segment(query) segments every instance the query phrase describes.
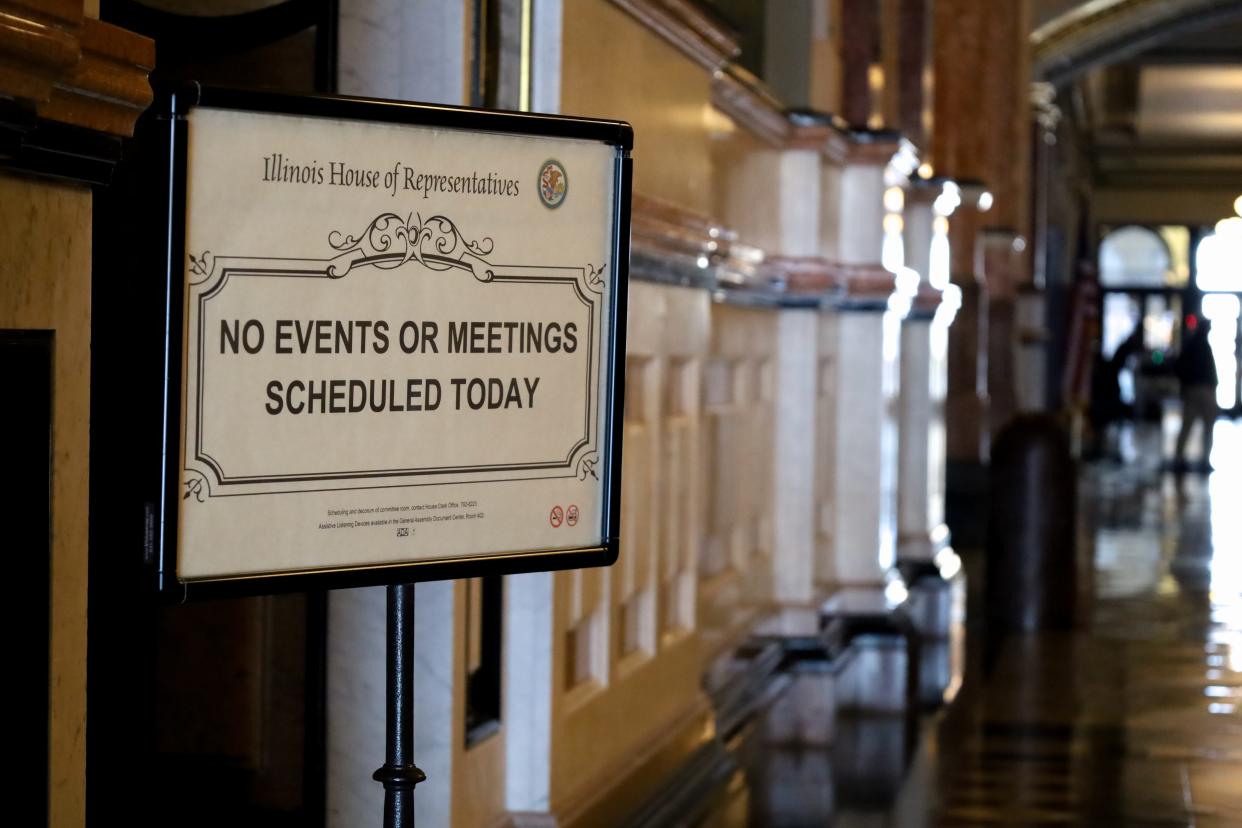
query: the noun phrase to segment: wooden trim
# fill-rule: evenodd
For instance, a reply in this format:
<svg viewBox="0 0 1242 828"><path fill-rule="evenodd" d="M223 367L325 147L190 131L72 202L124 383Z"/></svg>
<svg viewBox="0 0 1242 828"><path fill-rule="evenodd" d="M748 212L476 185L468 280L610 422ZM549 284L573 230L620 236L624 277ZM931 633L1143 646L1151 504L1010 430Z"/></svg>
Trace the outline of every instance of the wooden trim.
<svg viewBox="0 0 1242 828"><path fill-rule="evenodd" d="M66 82L57 82L48 102L38 108L42 117L115 135L131 136L137 119L153 100L153 94L147 78L154 64L154 41L94 19L86 19L82 34L82 58Z"/></svg>
<svg viewBox="0 0 1242 828"><path fill-rule="evenodd" d="M692 60L710 71L719 70L740 54L737 35L688 0L612 0L613 4L625 11Z"/></svg>
<svg viewBox="0 0 1242 828"><path fill-rule="evenodd" d="M696 256L713 254L726 248L737 239L735 234L710 217L661 200L635 193L632 198L631 233L633 247L653 253Z"/></svg>
<svg viewBox="0 0 1242 828"><path fill-rule="evenodd" d="M67 0L0 0L0 94L32 107L39 119L119 136L131 136L137 118L153 99L147 78L155 59L154 43L149 39L92 18L84 18L81 5Z"/></svg>
<svg viewBox="0 0 1242 828"><path fill-rule="evenodd" d="M791 129L786 146L793 149L816 149L830 161L839 165L846 161L849 151L849 142L841 131L831 126L823 125L808 126L794 125Z"/></svg>
<svg viewBox="0 0 1242 828"><path fill-rule="evenodd" d="M83 19L81 9L64 2L33 3L28 0L0 0L0 95L21 99L46 100L50 95L53 83L76 64L80 55L78 38Z"/></svg>
<svg viewBox="0 0 1242 828"><path fill-rule="evenodd" d="M722 267L743 280L735 287L769 287L775 282L784 282L784 293L794 297L839 292L845 299L868 300L886 298L895 291L895 275L880 264L846 264L815 256L762 255L762 251L742 244L735 233L712 218L671 203L635 193L633 197L631 228L632 250L652 256L691 260L706 255L714 266ZM927 287L934 295L933 308L940 303L941 293Z"/></svg>
<svg viewBox="0 0 1242 828"><path fill-rule="evenodd" d="M852 135L845 161L850 164L869 166L887 166L903 148L904 141L898 136L886 137L878 139L868 138L860 140Z"/></svg>
<svg viewBox="0 0 1242 828"><path fill-rule="evenodd" d="M834 269L838 280L844 285L846 299L873 299L886 298L895 292L895 275L879 264L856 264L834 263Z"/></svg>
<svg viewBox="0 0 1242 828"><path fill-rule="evenodd" d="M825 258L812 256L774 256L764 260L762 268L764 274L778 278L783 281L787 292L793 294L819 294L843 290L845 286L840 268Z"/></svg>
<svg viewBox="0 0 1242 828"><path fill-rule="evenodd" d="M711 99L713 106L766 143L783 148L790 138L792 126L779 101L762 87L754 76L732 66L730 70L717 73L712 80Z"/></svg>
<svg viewBox="0 0 1242 828"><path fill-rule="evenodd" d="M818 150L837 164L845 160L849 147L849 141L841 129L827 122L817 123L798 123L759 79L740 67L733 66L715 75L712 82L711 99L713 106L768 145L782 149L805 149Z"/></svg>

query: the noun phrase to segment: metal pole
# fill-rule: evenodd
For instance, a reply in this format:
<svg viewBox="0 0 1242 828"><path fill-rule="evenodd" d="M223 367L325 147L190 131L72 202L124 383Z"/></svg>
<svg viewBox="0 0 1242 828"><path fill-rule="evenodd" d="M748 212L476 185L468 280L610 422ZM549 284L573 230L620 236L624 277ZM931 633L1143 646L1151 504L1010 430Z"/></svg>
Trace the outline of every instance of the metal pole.
<svg viewBox="0 0 1242 828"><path fill-rule="evenodd" d="M387 586L387 647L386 717L387 721L386 763L372 775L374 779L385 787L384 828L414 828L414 787L427 777L413 763L413 703L414 617L414 586L401 584Z"/></svg>

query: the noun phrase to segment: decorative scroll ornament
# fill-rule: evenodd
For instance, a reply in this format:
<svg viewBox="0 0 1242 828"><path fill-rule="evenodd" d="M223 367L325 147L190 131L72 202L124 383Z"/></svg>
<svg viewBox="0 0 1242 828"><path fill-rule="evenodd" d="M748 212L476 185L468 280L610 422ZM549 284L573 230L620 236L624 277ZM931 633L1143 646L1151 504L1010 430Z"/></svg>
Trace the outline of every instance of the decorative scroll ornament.
<svg viewBox="0 0 1242 828"><path fill-rule="evenodd" d="M585 481L588 475L595 480L599 480L597 469L599 458L597 451L591 451L581 456L577 465L577 479L581 481Z"/></svg>
<svg viewBox="0 0 1242 828"><path fill-rule="evenodd" d="M193 254L189 254L190 263L189 268L191 274L200 278L191 280L190 284L198 284L210 278L214 268L215 258L210 250L205 250L197 256Z"/></svg>
<svg viewBox="0 0 1242 828"><path fill-rule="evenodd" d="M183 482L185 490L183 494L183 500L188 500L192 498L199 503L203 503L206 490L205 478L202 475L195 471L187 469L185 474L194 476L186 478Z"/></svg>
<svg viewBox="0 0 1242 828"><path fill-rule="evenodd" d="M602 277L607 266L606 263L597 267L592 264L588 264L585 273L585 280L587 288L593 292L598 294L602 294L606 285Z"/></svg>
<svg viewBox="0 0 1242 828"><path fill-rule="evenodd" d="M490 237L468 241L451 219L437 214L424 221L418 213L404 218L394 213L384 213L377 217L357 236L332 230L328 239L329 245L341 253L328 268L330 278L341 278L354 266L369 265L383 269L394 269L414 260L432 271L445 271L453 268L467 270L480 282L492 281L493 275L490 263L484 258L492 253L494 245Z"/></svg>

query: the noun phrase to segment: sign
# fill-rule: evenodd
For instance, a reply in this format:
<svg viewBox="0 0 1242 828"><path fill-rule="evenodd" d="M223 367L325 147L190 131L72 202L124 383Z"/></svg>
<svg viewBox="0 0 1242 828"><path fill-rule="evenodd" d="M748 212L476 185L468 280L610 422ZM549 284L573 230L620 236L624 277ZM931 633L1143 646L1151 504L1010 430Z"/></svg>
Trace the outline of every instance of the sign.
<svg viewBox="0 0 1242 828"><path fill-rule="evenodd" d="M630 129L627 124L332 98L303 98L198 88L170 102L174 122L170 273L171 356L163 547L166 589L244 580L243 591L270 591L317 576L318 586L391 582L612 563L618 550L619 416L628 240Z"/></svg>

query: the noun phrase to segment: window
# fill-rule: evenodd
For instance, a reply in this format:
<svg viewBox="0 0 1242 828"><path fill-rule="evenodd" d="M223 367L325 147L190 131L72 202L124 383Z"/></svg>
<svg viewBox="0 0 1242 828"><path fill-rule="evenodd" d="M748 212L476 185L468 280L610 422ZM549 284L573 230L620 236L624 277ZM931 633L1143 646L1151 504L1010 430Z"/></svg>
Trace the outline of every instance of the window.
<svg viewBox="0 0 1242 828"><path fill-rule="evenodd" d="M1199 289L1205 291L1217 291L1242 292L1242 233L1235 232L1209 234L1201 240L1196 249L1196 283Z"/></svg>
<svg viewBox="0 0 1242 828"><path fill-rule="evenodd" d="M1107 234L1099 248L1100 282L1103 287L1141 287L1164 288L1174 283L1176 275L1173 269L1169 248L1159 234L1150 229L1133 225L1120 228Z"/></svg>

